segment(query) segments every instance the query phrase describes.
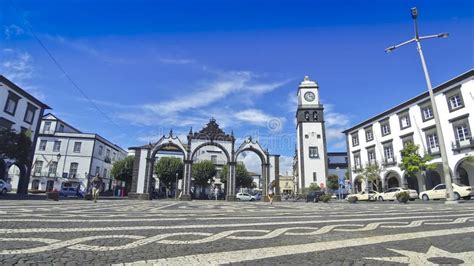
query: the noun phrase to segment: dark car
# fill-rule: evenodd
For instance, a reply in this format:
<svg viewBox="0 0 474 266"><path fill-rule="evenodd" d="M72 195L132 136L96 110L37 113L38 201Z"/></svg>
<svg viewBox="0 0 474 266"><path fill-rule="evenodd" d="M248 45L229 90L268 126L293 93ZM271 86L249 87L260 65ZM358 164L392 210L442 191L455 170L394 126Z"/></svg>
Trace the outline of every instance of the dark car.
<svg viewBox="0 0 474 266"><path fill-rule="evenodd" d="M63 187L59 192L60 196L65 197L74 197L83 198L83 193L82 191L77 189L78 188L70 187Z"/></svg>
<svg viewBox="0 0 474 266"><path fill-rule="evenodd" d="M314 192L311 192L307 194L306 198L306 202L318 202L321 196L324 195L324 192L318 191Z"/></svg>

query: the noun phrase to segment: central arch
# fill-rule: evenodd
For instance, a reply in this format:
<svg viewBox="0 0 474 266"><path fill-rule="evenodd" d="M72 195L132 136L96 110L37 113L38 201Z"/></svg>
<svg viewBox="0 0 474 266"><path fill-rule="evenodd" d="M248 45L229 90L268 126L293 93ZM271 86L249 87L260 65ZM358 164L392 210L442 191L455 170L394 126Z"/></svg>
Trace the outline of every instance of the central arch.
<svg viewBox="0 0 474 266"><path fill-rule="evenodd" d="M265 201L268 197L269 186L271 181L270 178L270 160L268 151L264 150L261 146L258 141L252 141L252 137L248 137L239 147L235 153L234 160L236 162L239 155L242 153L247 151L255 153L261 160L261 173L263 181L262 191L262 195ZM275 175L275 184L274 193L275 197L279 197L279 175Z"/></svg>

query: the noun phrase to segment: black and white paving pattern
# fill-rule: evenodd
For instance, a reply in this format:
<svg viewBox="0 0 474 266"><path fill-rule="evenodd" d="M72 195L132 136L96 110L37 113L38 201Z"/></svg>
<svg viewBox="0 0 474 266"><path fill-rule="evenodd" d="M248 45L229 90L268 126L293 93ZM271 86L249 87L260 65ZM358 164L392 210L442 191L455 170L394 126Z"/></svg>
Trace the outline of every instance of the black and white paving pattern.
<svg viewBox="0 0 474 266"><path fill-rule="evenodd" d="M346 265L358 264L381 265L420 265L457 264L474 265L474 201L468 201L462 204L446 205L441 202L400 204L392 202L360 203L354 204L334 202L328 203L280 202L271 205L261 202L195 201L191 202L157 201L103 200L96 203L81 200L53 201L0 200L0 265L23 264L89 264L172 265L217 265L221 264L272 265L276 264L291 265L321 264Z"/></svg>

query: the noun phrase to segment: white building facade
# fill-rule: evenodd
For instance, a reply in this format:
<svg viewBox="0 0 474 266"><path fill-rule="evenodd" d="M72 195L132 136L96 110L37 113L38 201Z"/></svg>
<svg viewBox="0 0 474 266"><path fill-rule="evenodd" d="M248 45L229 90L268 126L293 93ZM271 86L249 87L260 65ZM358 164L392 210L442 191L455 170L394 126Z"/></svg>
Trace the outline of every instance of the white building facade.
<svg viewBox="0 0 474 266"><path fill-rule="evenodd" d="M32 148L28 159L32 160L33 156L39 129L41 118L45 110L51 108L46 105L25 91L2 75L0 75L0 129L14 130L18 133L24 133L27 131L31 134ZM25 193L28 181L27 179L31 170L30 165L21 165L13 159L0 157L0 179L6 180L11 183L14 190L18 188L19 179L22 178L25 183ZM0 156L2 156L1 151Z"/></svg>
<svg viewBox="0 0 474 266"><path fill-rule="evenodd" d="M379 191L392 187L406 187L420 191L428 190L439 184L444 182L438 138L436 132L435 123L428 92L426 92L398 105L351 128L345 130L350 166L351 179L356 191L365 190L366 182L361 170L367 165L377 162L384 167L381 173ZM445 140L449 166L453 182L474 186L474 163L469 158L474 155L474 142L472 136L472 128L474 124L474 70L470 70L434 88L435 99ZM401 157L400 152L407 143L413 143L419 146L420 155L429 154L434 158L430 161L436 165L436 170L420 174L415 177L409 177L400 169Z"/></svg>
<svg viewBox="0 0 474 266"><path fill-rule="evenodd" d="M302 191L302 189L307 188L313 183L325 187L328 173L326 141L324 121L324 110L323 106L320 102L319 93L319 88L316 82L312 81L306 76L299 86L297 95L298 99L298 106L296 114L297 126L297 146L296 150L297 172L298 179L297 181L298 191Z"/></svg>
<svg viewBox="0 0 474 266"><path fill-rule="evenodd" d="M51 114L47 114L42 119L35 151L29 189L33 191L50 191L54 189L60 189L67 186L78 187L84 190L87 186L92 177L97 175L102 178L103 184L102 190L108 190L112 188L113 182L113 178L111 175L112 166L115 161L124 159L127 155L126 151L102 137L96 134L90 133L83 133Z"/></svg>

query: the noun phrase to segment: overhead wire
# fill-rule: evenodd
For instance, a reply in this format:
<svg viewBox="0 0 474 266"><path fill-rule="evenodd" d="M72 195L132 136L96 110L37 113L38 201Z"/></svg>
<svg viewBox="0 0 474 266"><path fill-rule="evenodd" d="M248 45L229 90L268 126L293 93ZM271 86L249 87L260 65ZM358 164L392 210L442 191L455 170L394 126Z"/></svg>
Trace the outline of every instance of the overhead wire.
<svg viewBox="0 0 474 266"><path fill-rule="evenodd" d="M25 20L25 24L28 28L31 34L53 62L54 64L59 70L86 101L90 103L90 105L94 107L100 114L104 116L104 118L122 132L126 134L126 132L107 115L84 91L74 80L65 70L59 62L53 55L37 35L34 30L32 26L29 22ZM10 5L21 15L21 9L14 4L13 0L9 0Z"/></svg>

